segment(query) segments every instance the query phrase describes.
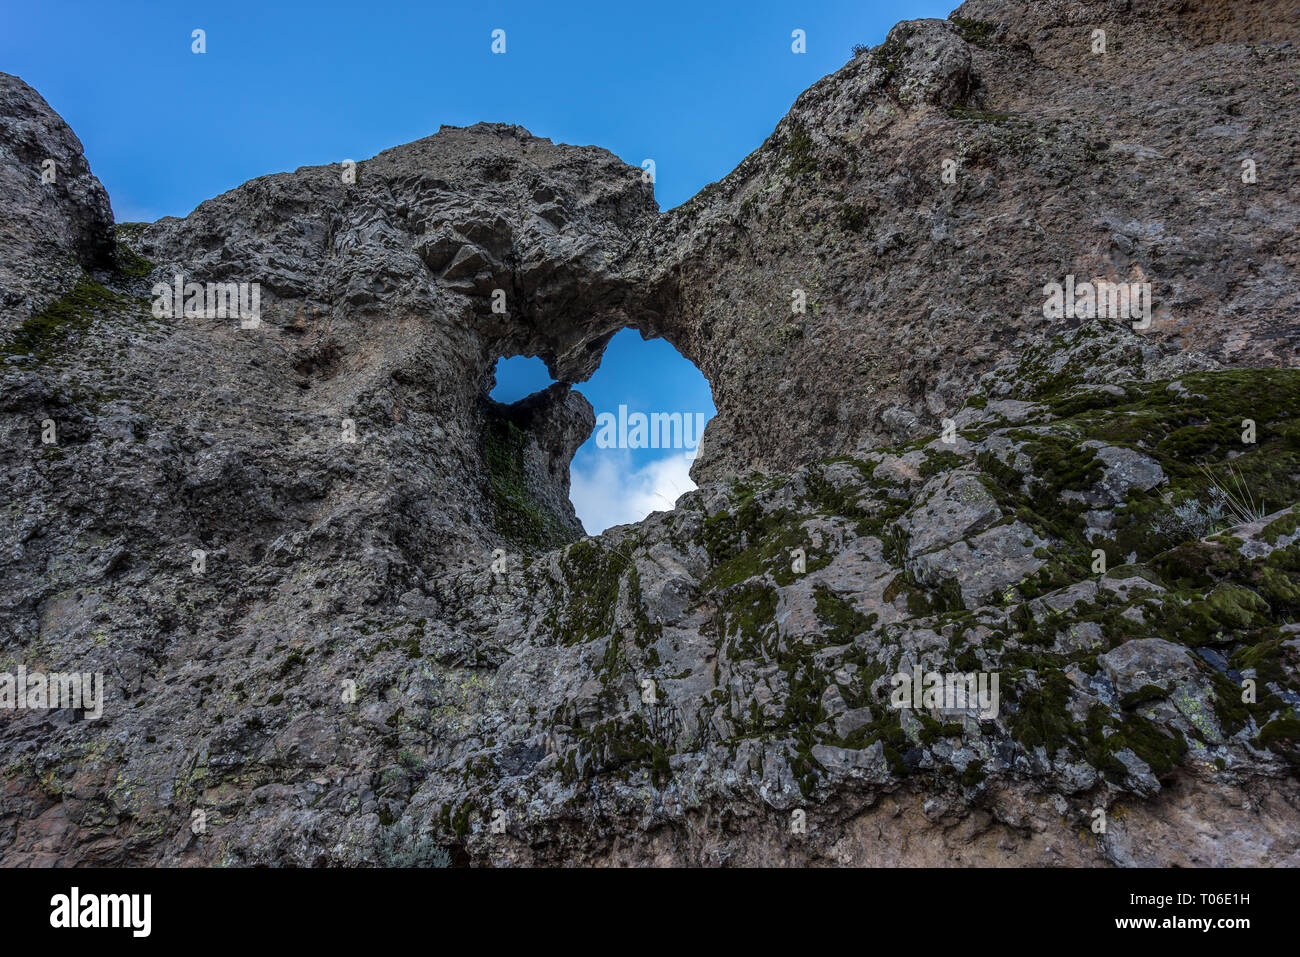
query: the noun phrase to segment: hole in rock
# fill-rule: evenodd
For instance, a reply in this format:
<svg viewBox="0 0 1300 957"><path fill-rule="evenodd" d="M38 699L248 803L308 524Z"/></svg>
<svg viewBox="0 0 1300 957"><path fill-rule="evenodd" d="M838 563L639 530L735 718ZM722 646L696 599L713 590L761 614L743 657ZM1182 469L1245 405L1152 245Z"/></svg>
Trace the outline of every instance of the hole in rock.
<svg viewBox="0 0 1300 957"><path fill-rule="evenodd" d="M699 369L664 339L645 340L633 329L623 329L612 338L593 377L573 387L587 398L598 417L594 433L576 452L570 468L570 498L588 534L598 534L610 526L639 521L653 511L670 510L680 495L697 487L688 476L705 424L716 412L709 383Z"/></svg>
<svg viewBox="0 0 1300 957"><path fill-rule="evenodd" d="M611 339L592 378L571 387L586 397L596 414L595 431L577 451L570 466L570 499L586 533L595 535L614 525L636 522L655 511L671 510L680 495L696 487L689 475L705 425L716 412L709 383L699 369L664 339L645 340L633 329L623 329ZM517 403L556 382L538 357L516 356L497 360L491 399L501 403Z"/></svg>
<svg viewBox="0 0 1300 957"><path fill-rule="evenodd" d="M513 356L498 359L495 369L496 384L489 394L492 399L503 404L512 404L552 385L555 381L550 375L543 360L535 356Z"/></svg>

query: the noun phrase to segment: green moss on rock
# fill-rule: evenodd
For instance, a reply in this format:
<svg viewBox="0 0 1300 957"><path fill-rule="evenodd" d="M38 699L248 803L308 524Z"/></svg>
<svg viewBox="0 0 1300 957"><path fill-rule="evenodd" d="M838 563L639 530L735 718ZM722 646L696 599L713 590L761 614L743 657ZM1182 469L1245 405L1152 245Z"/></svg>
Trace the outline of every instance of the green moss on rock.
<svg viewBox="0 0 1300 957"><path fill-rule="evenodd" d="M86 330L96 318L105 315L129 302L129 298L113 291L88 277L83 277L65 295L28 318L13 331L0 349L6 354L26 356L37 359L46 359L71 337Z"/></svg>
<svg viewBox="0 0 1300 957"><path fill-rule="evenodd" d="M529 488L524 461L527 439L525 433L513 423L503 418L494 417L489 420L483 436L482 446L487 472L489 496L495 512L497 530L505 538L527 548L536 549L554 548L572 541L577 534L564 525L551 510L536 500Z"/></svg>

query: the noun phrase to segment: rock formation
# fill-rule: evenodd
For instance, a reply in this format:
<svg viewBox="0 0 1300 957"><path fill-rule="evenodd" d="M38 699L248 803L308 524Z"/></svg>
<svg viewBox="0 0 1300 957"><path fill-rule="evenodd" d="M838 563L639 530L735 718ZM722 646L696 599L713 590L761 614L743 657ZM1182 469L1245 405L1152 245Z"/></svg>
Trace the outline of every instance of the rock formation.
<svg viewBox="0 0 1300 957"><path fill-rule="evenodd" d="M365 161L261 177L201 205L188 218L118 225L68 126L20 79L0 74L4 264L0 266L0 471L8 499L0 536L0 679L18 672L104 674L103 714L30 706L0 720L0 860L7 864L1020 864L1300 864L1300 624L1300 374L1297 370L1297 23L1284 2L1115 4L970 0L949 19L906 22L803 94L762 147L684 206L661 214L641 173L600 148L557 145L500 123L449 129ZM670 341L710 379L717 407L694 472L701 486L670 511L585 539L568 500L568 462L593 428L592 408L569 386L592 375L612 334L627 326ZM1150 327L1104 318L1044 319L1044 286L1067 278L1151 284ZM258 283L257 315L153 307L179 275L182 284ZM997 676L997 703L961 694L899 707L897 674ZM540 355L558 384L513 406L489 400L497 358Z"/></svg>
<svg viewBox="0 0 1300 957"><path fill-rule="evenodd" d="M78 138L33 89L7 76L0 85L0 114L4 119L3 137L0 141L0 196L4 197L5 217L0 223L0 241L5 253L0 265L0 331L7 332L49 304L77 280L84 269L111 265L113 221L107 193L91 172Z"/></svg>

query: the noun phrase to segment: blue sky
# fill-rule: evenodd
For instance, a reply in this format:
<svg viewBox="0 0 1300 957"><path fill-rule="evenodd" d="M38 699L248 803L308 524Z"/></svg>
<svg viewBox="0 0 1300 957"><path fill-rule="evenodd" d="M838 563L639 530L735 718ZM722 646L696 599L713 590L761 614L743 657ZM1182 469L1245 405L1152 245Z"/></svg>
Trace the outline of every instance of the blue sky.
<svg viewBox="0 0 1300 957"><path fill-rule="evenodd" d="M107 188L119 222L186 214L199 203L258 175L357 158L437 132L439 125L495 121L515 123L559 142L602 145L633 165L654 158L660 207L671 209L727 173L763 141L802 90L848 61L854 44L876 45L899 19L946 16L957 0L778 2L663 2L646 4L503 2L358 3L354 2L63 2L5 3L0 11L0 70L18 75L38 90L80 136L92 169ZM692 368L665 343L646 343L627 331L617 338L604 364L617 360L617 378L604 366L583 390L597 408L616 407L618 390L651 411L678 411L702 401ZM660 501L682 482L666 468L669 453L636 452L614 464L583 450L575 462L575 502L590 531L595 532L623 505L617 520L630 522L646 500L630 484L608 490L604 503L578 499L624 474L661 483L649 497ZM506 30L506 54L491 53L492 30ZM791 32L806 31L807 53L791 53ZM206 54L191 53L194 29L206 31Z"/></svg>
<svg viewBox="0 0 1300 957"><path fill-rule="evenodd" d="M688 475L694 455L693 449L600 449L594 434L576 453L571 468L571 499L588 532L594 534L611 525L636 521L653 511L671 508L678 495L695 487ZM707 421L716 412L706 378L669 343L661 339L643 340L637 331L625 328L614 336L591 380L574 385L592 405L598 417L605 412L617 417L620 405L627 406L627 413L702 413ZM541 359L534 357L515 357L498 361L497 384L490 394L500 402L513 402L549 385L552 381Z"/></svg>

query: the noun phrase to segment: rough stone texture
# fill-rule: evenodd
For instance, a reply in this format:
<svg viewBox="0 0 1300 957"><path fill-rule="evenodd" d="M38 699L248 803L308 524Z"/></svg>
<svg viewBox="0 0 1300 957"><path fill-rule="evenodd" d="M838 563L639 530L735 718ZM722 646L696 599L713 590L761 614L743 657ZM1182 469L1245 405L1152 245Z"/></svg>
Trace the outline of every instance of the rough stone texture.
<svg viewBox="0 0 1300 957"><path fill-rule="evenodd" d="M1293 3L1035 2L971 0L946 20L899 23L886 41L804 92L764 145L726 177L665 217L645 247L674 306L655 327L679 346L710 380L718 409L693 472L699 481L753 468L787 468L812 451L828 454L938 430L939 418L956 412L979 373L1052 327L1073 323L1042 318L1043 285L1066 277L1151 282L1155 307L1150 330L1127 350L1164 342L1244 365L1294 365L1300 275L1292 236L1300 229L1300 146L1293 135L1300 34ZM1255 158L1262 175L1253 186L1241 183L1241 159ZM1090 54L1094 28L1107 29L1109 54ZM790 313L795 288L808 294L807 315ZM956 185L940 180L945 158L959 163Z"/></svg>
<svg viewBox="0 0 1300 957"><path fill-rule="evenodd" d="M921 491L919 504L910 509L899 521L899 528L909 533L908 557L930 552L982 531L1001 516L995 499L985 488L975 472L955 471L940 476Z"/></svg>
<svg viewBox="0 0 1300 957"><path fill-rule="evenodd" d="M1036 536L1029 527L1019 522L998 526L973 537L968 541L961 540L946 548L925 554L910 562L908 567L924 583L937 587L948 581L955 581L961 590L964 601L968 603L991 597L1007 586L1018 582L1037 571L1046 562L1034 553L1048 544Z"/></svg>
<svg viewBox="0 0 1300 957"><path fill-rule="evenodd" d="M103 672L105 716L26 708L0 720L0 859L6 864L387 864L447 847L456 863L1272 865L1299 861L1300 541L1300 373L1293 369L1296 205L1293 21L1247 5L967 4L953 21L910 22L804 94L764 147L687 205L660 215L639 172L599 148L559 146L502 124L447 130L359 164L355 184L331 166L260 178L202 205L189 217L122 229L107 261L89 256L54 307L6 307L0 354L0 670ZM592 409L568 387L592 373L611 334L627 326L669 338L710 377L718 407L691 492L674 509L584 540L567 501L567 462L593 426ZM1107 322L1043 324L1039 289L1064 274L1150 278L1161 310L1146 336ZM151 315L151 286L179 273L200 282L261 282L263 321ZM891 675L912 670L1000 676L1000 708L986 719L961 702L895 708ZM540 354L560 384L513 406L487 399L497 357ZM85 251L85 201L42 219L58 249ZM8 179L2 201L17 223L45 217L44 195ZM1252 491L1253 514L1208 514L1213 483ZM1115 54L1094 61L1086 46L1093 22L1106 26ZM26 135L41 143L67 129L46 111ZM38 303L48 278L22 276L17 303ZM1237 160L1260 155L1261 182L1240 184ZM943 187L938 167L950 153L962 162L958 185ZM789 314L793 287L809 292L808 314ZM1089 831L1097 807L1112 821L1106 836Z"/></svg>
<svg viewBox="0 0 1300 957"><path fill-rule="evenodd" d="M1117 505L1133 489L1148 491L1164 482L1165 476L1159 464L1150 457L1132 449L1111 447L1095 441L1082 442L1082 448L1093 448L1102 466L1102 474L1092 487L1080 493L1068 493L1069 498L1084 501L1093 506Z"/></svg>
<svg viewBox="0 0 1300 957"><path fill-rule="evenodd" d="M1146 685L1163 686L1168 690L1170 685L1196 679L1197 669L1186 648L1162 639L1154 638L1128 641L1112 651L1098 657L1098 664L1102 666L1121 695L1138 691Z"/></svg>

